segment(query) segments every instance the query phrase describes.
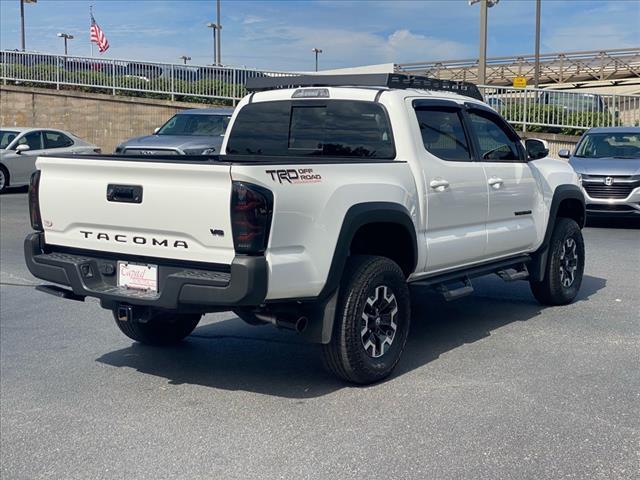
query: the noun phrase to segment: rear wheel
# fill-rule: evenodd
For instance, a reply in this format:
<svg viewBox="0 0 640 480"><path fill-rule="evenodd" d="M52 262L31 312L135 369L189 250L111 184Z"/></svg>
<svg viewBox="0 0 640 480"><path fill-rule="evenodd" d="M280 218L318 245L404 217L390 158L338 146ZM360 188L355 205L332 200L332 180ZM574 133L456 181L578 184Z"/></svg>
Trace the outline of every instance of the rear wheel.
<svg viewBox="0 0 640 480"><path fill-rule="evenodd" d="M8 187L9 185L9 174L7 170L4 166L0 165L0 193L4 193Z"/></svg>
<svg viewBox="0 0 640 480"><path fill-rule="evenodd" d="M201 319L201 314L178 314L166 312L154 314L143 322L140 318L135 318L125 321L119 320L115 311L114 316L115 322L119 329L128 337L143 344L156 345L169 345L178 343L190 334L191 334Z"/></svg>
<svg viewBox="0 0 640 480"><path fill-rule="evenodd" d="M323 347L323 360L328 370L344 380L361 384L368 384L384 379L392 372L399 360L407 339L410 323L410 299L408 287L402 271L396 263L387 258L374 256L355 256L350 258L342 281L338 308L331 342Z"/></svg>
<svg viewBox="0 0 640 480"><path fill-rule="evenodd" d="M573 219L565 218L558 218L550 242L547 262L543 281L530 281L531 290L534 296L542 305L562 305L570 303L577 295L581 285L584 270L585 256L584 243L581 230L578 225Z"/></svg>

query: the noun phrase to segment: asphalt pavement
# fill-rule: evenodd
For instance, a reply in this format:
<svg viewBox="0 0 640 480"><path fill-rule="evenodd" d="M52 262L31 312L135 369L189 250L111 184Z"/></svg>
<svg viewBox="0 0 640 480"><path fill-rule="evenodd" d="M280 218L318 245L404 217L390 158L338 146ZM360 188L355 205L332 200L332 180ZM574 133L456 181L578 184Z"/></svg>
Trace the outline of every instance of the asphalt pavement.
<svg viewBox="0 0 640 480"><path fill-rule="evenodd" d="M475 280L476 294L449 304L427 291L416 292L410 339L398 368L390 380L370 387L353 387L336 380L322 369L318 347L304 343L292 333L279 331L269 326L250 327L231 314L207 315L191 337L178 347L154 348L133 343L116 329L110 314L91 299L83 303L61 300L34 290L36 282L23 263L22 240L29 231L26 193L14 191L0 197L0 472L1 479L344 479L377 478L400 479L640 479L640 229L624 222L601 222L584 230L588 258L583 286L577 301L566 307L543 308L535 302L525 282L506 284L494 277Z"/></svg>

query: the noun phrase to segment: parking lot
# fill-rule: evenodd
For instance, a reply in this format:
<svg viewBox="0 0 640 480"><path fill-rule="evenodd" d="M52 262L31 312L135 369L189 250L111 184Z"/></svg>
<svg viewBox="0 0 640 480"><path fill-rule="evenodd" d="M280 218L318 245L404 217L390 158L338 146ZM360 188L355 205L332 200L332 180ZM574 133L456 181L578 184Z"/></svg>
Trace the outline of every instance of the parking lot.
<svg viewBox="0 0 640 480"><path fill-rule="evenodd" d="M525 282L506 284L494 277L475 281L476 294L449 304L429 291L415 291L412 331L400 366L388 381L364 389L345 385L323 370L318 349L270 326L250 327L231 314L207 315L191 337L178 347L160 349L134 344L117 330L110 315L92 299L84 303L65 301L34 291L35 280L24 266L21 242L30 229L25 190L0 196L0 327L1 473L3 479L170 478L284 478L521 479L525 478L630 479L640 476L640 228L627 222L599 222L584 231L588 263L578 301L566 307L542 308L535 302Z"/></svg>

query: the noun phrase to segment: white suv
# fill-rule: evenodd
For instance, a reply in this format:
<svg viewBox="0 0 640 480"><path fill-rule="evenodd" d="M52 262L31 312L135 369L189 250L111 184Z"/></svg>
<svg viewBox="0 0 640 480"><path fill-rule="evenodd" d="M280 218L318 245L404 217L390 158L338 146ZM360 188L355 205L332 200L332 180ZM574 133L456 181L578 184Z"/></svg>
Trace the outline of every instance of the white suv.
<svg viewBox="0 0 640 480"><path fill-rule="evenodd" d="M348 381L366 384L387 377L399 360L409 332L411 313L409 286L431 286L450 300L472 293L473 277L495 273L505 280L529 280L534 296L543 304L558 305L573 301L581 285L585 254L581 231L585 218L584 198L575 171L565 162L549 159L540 140L523 144L513 129L483 101L474 85L392 74L255 79L248 87L253 91L236 108L220 156L166 157L124 156L40 157L30 191L31 218L35 232L25 240L26 261L33 275L60 285L41 285L41 290L78 301L92 295L114 313L116 325L130 338L144 343L165 344L178 341L190 334L204 313L231 310L250 324L268 323L297 331L307 340L322 344L327 368Z"/></svg>

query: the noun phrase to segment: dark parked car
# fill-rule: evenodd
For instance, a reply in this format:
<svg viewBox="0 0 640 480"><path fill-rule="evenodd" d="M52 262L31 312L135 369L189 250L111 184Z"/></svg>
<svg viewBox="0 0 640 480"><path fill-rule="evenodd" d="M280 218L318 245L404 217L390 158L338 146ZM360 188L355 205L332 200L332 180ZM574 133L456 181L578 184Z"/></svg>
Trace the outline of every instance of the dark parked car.
<svg viewBox="0 0 640 480"><path fill-rule="evenodd" d="M586 201L587 214L593 215L640 216L640 127L604 127L589 129L582 137L573 154L566 150L560 150L559 157L569 158L569 162L580 176Z"/></svg>
<svg viewBox="0 0 640 480"><path fill-rule="evenodd" d="M597 113L609 113L607 105L602 96L597 94L568 92L555 90L543 91L538 98L538 104L554 106L559 107L568 112Z"/></svg>

